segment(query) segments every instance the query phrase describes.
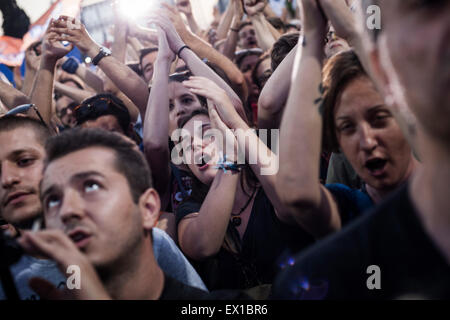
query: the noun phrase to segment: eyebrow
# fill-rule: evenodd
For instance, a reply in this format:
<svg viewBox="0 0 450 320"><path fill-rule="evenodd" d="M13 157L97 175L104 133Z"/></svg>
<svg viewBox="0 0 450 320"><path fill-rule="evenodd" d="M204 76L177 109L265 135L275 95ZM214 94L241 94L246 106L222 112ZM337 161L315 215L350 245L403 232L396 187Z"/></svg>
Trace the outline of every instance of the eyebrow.
<svg viewBox="0 0 450 320"><path fill-rule="evenodd" d="M381 108L385 108L385 105L383 104L379 104L381 105L376 105L372 107L370 107L367 111L368 113L372 113L376 111ZM345 120L350 118L352 117L348 115L344 115L339 117L338 118L337 116L336 121L341 120Z"/></svg>
<svg viewBox="0 0 450 320"><path fill-rule="evenodd" d="M10 157L16 157L24 153L29 152L38 152L38 150L33 148L29 148L27 149L22 149L16 150L10 153Z"/></svg>
<svg viewBox="0 0 450 320"><path fill-rule="evenodd" d="M106 177L102 174L96 171L87 171L85 172L81 172L74 175L70 178L70 182L72 182L86 179L87 178L93 176L97 176L102 178L105 179ZM45 198L46 195L53 192L57 189L57 185L53 184L48 188L43 191L40 196L41 199ZM41 186L43 180L42 180L40 184Z"/></svg>

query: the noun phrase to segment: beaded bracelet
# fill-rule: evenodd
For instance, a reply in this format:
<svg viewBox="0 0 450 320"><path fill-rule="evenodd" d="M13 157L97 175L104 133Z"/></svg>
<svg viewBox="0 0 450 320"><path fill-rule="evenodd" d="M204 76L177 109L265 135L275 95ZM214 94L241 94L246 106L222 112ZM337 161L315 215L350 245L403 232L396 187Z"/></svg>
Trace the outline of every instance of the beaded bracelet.
<svg viewBox="0 0 450 320"><path fill-rule="evenodd" d="M245 165L241 164L238 164L234 162L225 160L227 159L226 154L222 159L218 161L217 165L215 167L216 169L223 170L225 174L228 171L234 172L236 173L241 171L241 168Z"/></svg>

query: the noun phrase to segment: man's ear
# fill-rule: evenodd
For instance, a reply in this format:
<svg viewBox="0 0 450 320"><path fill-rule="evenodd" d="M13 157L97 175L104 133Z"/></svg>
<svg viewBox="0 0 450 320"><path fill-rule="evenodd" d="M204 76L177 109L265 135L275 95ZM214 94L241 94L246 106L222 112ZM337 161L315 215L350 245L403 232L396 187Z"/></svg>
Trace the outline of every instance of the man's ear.
<svg viewBox="0 0 450 320"><path fill-rule="evenodd" d="M141 214L143 225L146 230L149 230L155 226L158 220L160 215L160 211L161 207L160 198L156 190L151 188L144 192L141 196L139 200L139 207Z"/></svg>

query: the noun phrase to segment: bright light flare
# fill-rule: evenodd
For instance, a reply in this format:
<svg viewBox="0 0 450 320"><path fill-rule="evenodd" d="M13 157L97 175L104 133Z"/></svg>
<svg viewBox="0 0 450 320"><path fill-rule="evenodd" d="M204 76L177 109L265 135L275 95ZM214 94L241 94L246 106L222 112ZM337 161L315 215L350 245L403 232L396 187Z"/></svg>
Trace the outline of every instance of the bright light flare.
<svg viewBox="0 0 450 320"><path fill-rule="evenodd" d="M118 0L118 9L120 13L125 17L135 22L143 19L151 13L151 11L158 8L158 1L152 0Z"/></svg>

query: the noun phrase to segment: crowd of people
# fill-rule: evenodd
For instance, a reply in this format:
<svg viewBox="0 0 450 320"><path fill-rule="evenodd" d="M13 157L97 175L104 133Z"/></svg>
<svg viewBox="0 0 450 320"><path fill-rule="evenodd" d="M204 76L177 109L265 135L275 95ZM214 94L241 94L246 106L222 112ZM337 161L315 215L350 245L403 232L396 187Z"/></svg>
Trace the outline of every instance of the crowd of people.
<svg viewBox="0 0 450 320"><path fill-rule="evenodd" d="M165 3L145 16L149 26L139 26L116 12L112 48L95 42L79 18L64 16L51 20L42 40L32 44L25 52L26 73L19 86L0 80L0 211L3 247L17 246L21 254L8 264L9 274L1 274L0 299L15 298L15 288L20 299L257 299L450 299L450 165L450 1L383 0L229 0L223 14L216 11L213 23L204 31L196 21L189 0L176 0L174 6ZM73 265L81 271L74 288L68 283ZM66 56L75 46L90 63ZM369 19L381 19L381 27L370 27Z"/></svg>

